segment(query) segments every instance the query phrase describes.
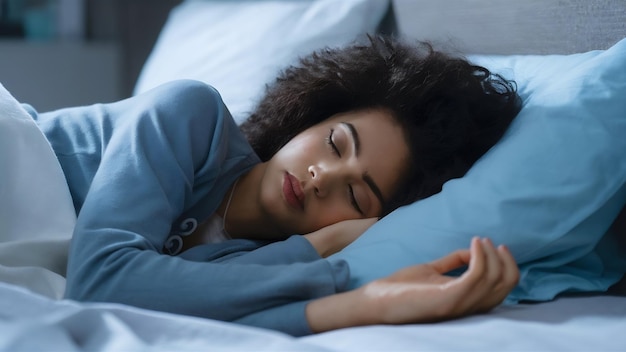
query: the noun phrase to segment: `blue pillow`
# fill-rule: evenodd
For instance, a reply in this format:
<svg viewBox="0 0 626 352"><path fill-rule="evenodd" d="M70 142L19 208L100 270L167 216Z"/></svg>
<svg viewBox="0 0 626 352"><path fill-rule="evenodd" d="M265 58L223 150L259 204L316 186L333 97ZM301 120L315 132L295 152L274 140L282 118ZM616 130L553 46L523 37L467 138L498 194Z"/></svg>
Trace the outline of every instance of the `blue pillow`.
<svg viewBox="0 0 626 352"><path fill-rule="evenodd" d="M475 62L516 81L524 107L501 141L479 160L464 177L448 181L441 192L431 197L396 210L373 226L358 240L332 257L346 260L351 266L351 287L357 287L409 265L430 261L459 248L467 248L474 235L490 237L495 243L508 245L520 266L521 278L519 285L507 298L510 303L522 300L548 300L563 292L582 291L604 291L626 272L626 255L617 248L615 235L607 231L626 201L626 38L607 50L570 55L482 57L470 58Z"/></svg>

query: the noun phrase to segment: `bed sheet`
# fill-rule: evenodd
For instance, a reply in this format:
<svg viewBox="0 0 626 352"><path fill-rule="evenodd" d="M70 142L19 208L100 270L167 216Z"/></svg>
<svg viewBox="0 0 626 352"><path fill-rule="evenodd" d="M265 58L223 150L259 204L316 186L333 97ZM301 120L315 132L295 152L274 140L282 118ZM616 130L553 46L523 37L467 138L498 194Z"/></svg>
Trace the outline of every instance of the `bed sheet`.
<svg viewBox="0 0 626 352"><path fill-rule="evenodd" d="M295 338L278 332L217 321L145 310L117 304L81 303L65 300L54 300L13 285L0 283L0 351L26 350L31 351L57 350L62 351L134 351L142 350L162 351L356 351L623 351L626 343L626 297L598 296L561 298L552 302L499 307L491 313L442 323L395 326L373 326L345 329L299 338Z"/></svg>
<svg viewBox="0 0 626 352"><path fill-rule="evenodd" d="M431 324L396 326L377 326L347 329L301 338L302 341L339 351L606 351L623 351L626 347L626 338L624 334L626 327L626 297L608 296L587 296L562 298L549 302L511 306L502 306L488 314L470 317L453 321Z"/></svg>

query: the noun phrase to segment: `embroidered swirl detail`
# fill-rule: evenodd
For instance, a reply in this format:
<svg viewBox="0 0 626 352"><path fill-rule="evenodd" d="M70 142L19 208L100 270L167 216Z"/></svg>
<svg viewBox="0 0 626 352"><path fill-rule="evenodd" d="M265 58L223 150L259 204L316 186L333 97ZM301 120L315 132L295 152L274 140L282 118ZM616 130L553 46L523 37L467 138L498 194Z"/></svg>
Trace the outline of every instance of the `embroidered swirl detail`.
<svg viewBox="0 0 626 352"><path fill-rule="evenodd" d="M182 250L183 244L183 240L181 236L177 235L171 235L164 244L164 250L167 254L172 255L176 255Z"/></svg>
<svg viewBox="0 0 626 352"><path fill-rule="evenodd" d="M175 255L179 254L183 247L183 237L187 236L191 234L195 231L198 226L198 221L194 218L188 218L181 221L179 228L180 231L172 233L168 238L164 244L163 248L165 252L171 255Z"/></svg>
<svg viewBox="0 0 626 352"><path fill-rule="evenodd" d="M181 222L180 227L179 225L180 230L177 234L181 236L187 236L194 232L199 224L195 218L187 218Z"/></svg>

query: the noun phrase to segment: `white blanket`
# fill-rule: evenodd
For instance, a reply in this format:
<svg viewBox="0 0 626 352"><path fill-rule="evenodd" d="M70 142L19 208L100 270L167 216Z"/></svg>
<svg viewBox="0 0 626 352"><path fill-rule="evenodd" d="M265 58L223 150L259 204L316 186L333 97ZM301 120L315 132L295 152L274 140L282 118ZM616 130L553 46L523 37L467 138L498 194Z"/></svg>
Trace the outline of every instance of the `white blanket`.
<svg viewBox="0 0 626 352"><path fill-rule="evenodd" d="M75 215L70 194L61 168L48 142L31 117L0 83L0 281L16 284L53 298L60 298L63 294L65 283L64 277L68 247L75 221Z"/></svg>
<svg viewBox="0 0 626 352"><path fill-rule="evenodd" d="M0 283L0 351L144 351L349 351L623 351L626 344L626 297L595 296L591 297L565 298L549 303L500 307L491 313L443 323L399 326L374 326L346 329L300 338L295 338L276 332L205 319L150 311L117 304L88 304L62 300L53 300L14 286Z"/></svg>

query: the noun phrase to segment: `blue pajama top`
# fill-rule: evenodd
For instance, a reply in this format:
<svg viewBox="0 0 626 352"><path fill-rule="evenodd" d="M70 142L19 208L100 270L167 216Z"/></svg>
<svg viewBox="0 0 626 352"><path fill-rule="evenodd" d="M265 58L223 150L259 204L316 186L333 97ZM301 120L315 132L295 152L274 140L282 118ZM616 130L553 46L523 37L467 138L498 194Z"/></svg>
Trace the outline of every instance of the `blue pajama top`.
<svg viewBox="0 0 626 352"><path fill-rule="evenodd" d="M342 261L331 262L321 258L307 240L300 236L292 236L286 240L267 244L249 240L230 240L222 243L199 245L176 256L167 255L164 249L167 241L189 232L215 212L231 184L259 160L225 107L217 91L204 83L184 80L169 83L141 95L114 103L64 109L42 114L29 110L51 144L64 171L78 216L69 254L66 298L86 301L117 302L150 309L210 318L279 330L294 335L303 335L311 333L305 317L305 306L310 300L342 291L348 286L348 265Z"/></svg>

